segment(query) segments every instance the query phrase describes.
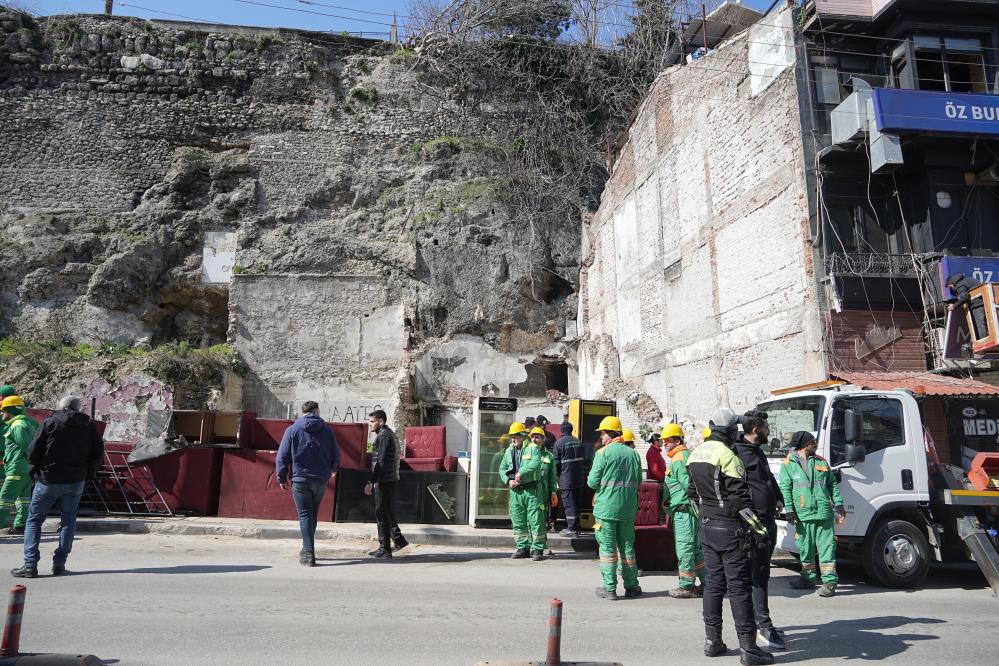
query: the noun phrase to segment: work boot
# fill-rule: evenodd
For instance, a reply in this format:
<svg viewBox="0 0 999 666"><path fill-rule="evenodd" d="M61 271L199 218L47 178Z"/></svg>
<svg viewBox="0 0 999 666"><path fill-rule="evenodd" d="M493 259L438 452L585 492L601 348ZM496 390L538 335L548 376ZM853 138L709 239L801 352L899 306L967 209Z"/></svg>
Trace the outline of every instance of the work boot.
<svg viewBox="0 0 999 666"><path fill-rule="evenodd" d="M403 537L399 537L401 538L394 542L395 550L400 550L410 545L408 541Z"/></svg>
<svg viewBox="0 0 999 666"><path fill-rule="evenodd" d="M606 590L603 586L596 588L596 596L603 599L616 600L618 597L616 590Z"/></svg>
<svg viewBox="0 0 999 666"><path fill-rule="evenodd" d="M722 632L722 626L711 627L705 626L706 639L704 649L705 656L710 657L715 657L726 653L728 648L722 640L721 636Z"/></svg>
<svg viewBox="0 0 999 666"><path fill-rule="evenodd" d="M542 550L536 550L531 552L531 557L533 561L540 561L544 560L544 554Z"/></svg>
<svg viewBox="0 0 999 666"><path fill-rule="evenodd" d="M641 586L637 586L630 588L625 588L625 598L635 598L641 596L643 592Z"/></svg>
<svg viewBox="0 0 999 666"><path fill-rule="evenodd" d="M16 569L12 569L10 572L13 577L24 578L37 578L37 567L28 567L27 565L23 565Z"/></svg>
<svg viewBox="0 0 999 666"><path fill-rule="evenodd" d="M66 569L65 564L57 564L53 563L52 568L52 576L61 576L67 574L67 570Z"/></svg>
<svg viewBox="0 0 999 666"><path fill-rule="evenodd" d="M761 666L773 664L775 660L772 655L760 649L756 644L756 636L754 632L749 634L739 634L740 652L740 663L744 666Z"/></svg>
<svg viewBox="0 0 999 666"><path fill-rule="evenodd" d="M833 597L835 594L835 587L829 584L823 584L817 591L818 596L826 598Z"/></svg>
<svg viewBox="0 0 999 666"><path fill-rule="evenodd" d="M760 627L758 633L758 640L766 647L778 650L782 650L786 649L786 642L783 636L773 627Z"/></svg>
<svg viewBox="0 0 999 666"><path fill-rule="evenodd" d="M24 535L25 531L25 526L11 526L7 531L7 535Z"/></svg>
<svg viewBox="0 0 999 666"><path fill-rule="evenodd" d="M802 590L813 590L816 584L809 580L799 576L798 578L790 580L789 584L793 589Z"/></svg>
<svg viewBox="0 0 999 666"><path fill-rule="evenodd" d="M391 550L384 548L380 548L372 554L372 557L378 559L389 559L393 557Z"/></svg>
<svg viewBox="0 0 999 666"><path fill-rule="evenodd" d="M688 599L697 598L697 595L694 589L678 587L669 591L669 596L676 599Z"/></svg>
<svg viewBox="0 0 999 666"><path fill-rule="evenodd" d="M511 556L512 559L522 559L527 558L531 556L529 550L525 548L518 548Z"/></svg>
<svg viewBox="0 0 999 666"><path fill-rule="evenodd" d="M316 566L315 560L315 556L313 551L304 551L300 559L300 563L305 566L312 567Z"/></svg>

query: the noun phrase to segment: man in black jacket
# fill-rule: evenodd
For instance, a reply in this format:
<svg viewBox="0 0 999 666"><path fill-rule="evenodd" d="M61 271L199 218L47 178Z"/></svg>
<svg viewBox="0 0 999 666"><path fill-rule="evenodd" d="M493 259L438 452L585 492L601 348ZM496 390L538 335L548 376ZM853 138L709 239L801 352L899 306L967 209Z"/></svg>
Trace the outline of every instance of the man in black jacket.
<svg viewBox="0 0 999 666"><path fill-rule="evenodd" d="M396 550L406 547L408 543L402 534L394 516L393 502L396 485L399 480L400 456L398 439L393 431L386 425L387 419L386 413L379 409L369 414L369 430L376 434L372 459L372 468L370 480L364 490L366 495L374 494L375 512L380 547L369 554L376 558L392 558L392 541Z"/></svg>
<svg viewBox="0 0 999 666"><path fill-rule="evenodd" d="M39 547L42 524L52 506L58 502L61 518L59 533L59 544L53 556L52 574L57 577L66 573L65 565L72 548L75 532L78 507L87 480L95 478L103 456L104 444L94 424L88 416L80 411L80 398L68 395L59 402L59 410L41 424L29 448L29 474L35 482L25 530L24 551L24 565L10 572L14 577L33 578L37 576L37 564L40 558Z"/></svg>
<svg viewBox="0 0 999 666"><path fill-rule="evenodd" d="M760 446L768 441L769 433L766 413L752 410L741 417L744 432L736 444L736 453L744 465L752 499L752 509L766 527L767 537L754 540L752 554L752 596L754 612L760 641L774 649L785 649L786 645L783 636L774 626L769 612L768 593L771 560L776 541L776 518L778 509L783 503L778 486L769 467L768 461Z"/></svg>
<svg viewBox="0 0 999 666"><path fill-rule="evenodd" d="M555 456L558 475L558 484L565 512L568 527L559 534L563 537L580 537L579 512L579 494L584 485L584 458L582 446L579 440L572 435L573 425L566 421L561 424L560 429L562 437L555 442Z"/></svg>

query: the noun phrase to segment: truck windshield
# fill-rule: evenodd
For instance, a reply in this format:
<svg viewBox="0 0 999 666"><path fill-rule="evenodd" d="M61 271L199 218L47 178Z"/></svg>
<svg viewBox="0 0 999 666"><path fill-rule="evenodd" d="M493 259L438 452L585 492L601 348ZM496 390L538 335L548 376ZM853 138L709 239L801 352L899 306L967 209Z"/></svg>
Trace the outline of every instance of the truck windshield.
<svg viewBox="0 0 999 666"><path fill-rule="evenodd" d="M793 433L797 431L809 431L818 439L819 426L824 407L825 398L821 396L801 396L793 398L779 399L762 403L757 408L767 413L770 436L769 442L760 446L768 458L782 458L787 455L789 442Z"/></svg>

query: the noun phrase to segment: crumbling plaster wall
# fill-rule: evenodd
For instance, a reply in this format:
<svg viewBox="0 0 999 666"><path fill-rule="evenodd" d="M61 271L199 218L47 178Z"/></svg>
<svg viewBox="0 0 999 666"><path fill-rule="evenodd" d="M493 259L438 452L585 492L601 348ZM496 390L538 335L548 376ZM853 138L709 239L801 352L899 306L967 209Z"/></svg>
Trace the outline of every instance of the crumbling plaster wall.
<svg viewBox="0 0 999 666"><path fill-rule="evenodd" d="M821 379L824 367L816 289L811 272L806 181L789 12L783 12L687 66L677 66L661 74L638 113L615 163L600 209L585 227L578 322L583 333L579 354L580 394L589 398L621 398L631 394L634 408L626 411L634 422L651 421L659 411L663 417L702 421L718 403L745 410L774 388ZM774 44L775 35L786 43L774 46L764 68L749 65L755 42ZM634 399L635 394L651 397L652 403Z"/></svg>

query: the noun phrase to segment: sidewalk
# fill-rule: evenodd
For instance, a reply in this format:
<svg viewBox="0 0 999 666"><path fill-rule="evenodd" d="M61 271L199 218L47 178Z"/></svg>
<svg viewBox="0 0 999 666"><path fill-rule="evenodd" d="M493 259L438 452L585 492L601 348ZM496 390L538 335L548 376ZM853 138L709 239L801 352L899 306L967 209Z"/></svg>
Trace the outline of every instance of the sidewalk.
<svg viewBox="0 0 999 666"><path fill-rule="evenodd" d="M261 539L300 539L298 521L242 519L206 517L150 517L134 518L126 517L92 518L80 517L77 523L77 532L178 534L190 536L219 535ZM513 548L512 530L475 528L465 525L437 525L407 524L400 526L407 540L414 544L459 547L492 548ZM315 539L327 541L377 541L376 525L367 523L336 523L320 522ZM549 533L547 541L550 549L555 552L596 552L596 541L591 535L570 539ZM44 533L58 529L58 519L48 519L43 526Z"/></svg>

